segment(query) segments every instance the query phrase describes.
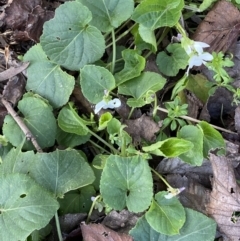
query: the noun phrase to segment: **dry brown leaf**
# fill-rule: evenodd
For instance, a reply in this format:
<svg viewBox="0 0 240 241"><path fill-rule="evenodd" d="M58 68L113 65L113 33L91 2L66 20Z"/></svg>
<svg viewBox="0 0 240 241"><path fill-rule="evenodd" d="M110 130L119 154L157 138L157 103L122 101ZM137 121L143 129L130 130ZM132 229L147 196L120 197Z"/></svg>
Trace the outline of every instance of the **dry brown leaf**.
<svg viewBox="0 0 240 241"><path fill-rule="evenodd" d="M208 175L206 176L212 175L212 169L211 165L209 161L205 159L202 164L201 166L193 166L185 162L183 162L180 158L174 157L176 158L164 158L159 164L156 169L159 173L164 174L177 174L186 175L190 174L203 175Z"/></svg>
<svg viewBox="0 0 240 241"><path fill-rule="evenodd" d="M15 40L25 41L30 40L34 41L39 42L39 38L42 32L42 29L44 22L50 19L54 16L54 12L46 10L42 8L42 0L13 0L12 3L7 6L4 13L1 15L1 19L5 25L7 29L11 28L14 32L13 35Z"/></svg>
<svg viewBox="0 0 240 241"><path fill-rule="evenodd" d="M227 89L222 87L218 87L214 94L209 97L207 104L207 108L211 118L211 121L214 121L214 124L219 125L223 124L222 123L222 119L226 120L225 121L225 127L227 130L227 121L228 121L232 122L230 118L227 117L232 116L233 116L236 106L237 105L232 105L233 98L233 94Z"/></svg>
<svg viewBox="0 0 240 241"><path fill-rule="evenodd" d="M231 45L235 43L240 33L240 14L238 9L231 3L227 1L218 1L214 6L210 12L206 15L205 19L201 22L196 31L193 37L194 40L204 42L210 45L208 52L212 52L213 51L217 52L221 51L226 52Z"/></svg>
<svg viewBox="0 0 240 241"><path fill-rule="evenodd" d="M101 224L93 224L85 225L87 224L82 224L81 226L82 234L84 241L133 241L132 237L128 235L122 233L118 233L108 228Z"/></svg>
<svg viewBox="0 0 240 241"><path fill-rule="evenodd" d="M26 33L26 37L27 41L29 39L36 41L34 42L39 42L40 37L42 33L43 25L44 23L54 17L54 12L52 11L47 11L44 9L39 5L38 4L28 16L25 32L24 30L25 35ZM17 38L17 33L16 35L16 40Z"/></svg>
<svg viewBox="0 0 240 241"><path fill-rule="evenodd" d="M220 232L227 238L232 241L240 241L240 219L234 217L235 212L240 212L240 189L236 182L232 165L230 161L226 157L222 156L215 156L214 154L210 154L210 160L212 164L213 172L212 191L210 195L210 201L206 208L207 212L210 216L214 218L218 225Z"/></svg>
<svg viewBox="0 0 240 241"><path fill-rule="evenodd" d="M198 98L195 94L188 90L184 90L184 95L186 98L188 106L188 116L193 117L191 118L195 118L197 119L199 115L200 111L203 107L203 104Z"/></svg>
<svg viewBox="0 0 240 241"><path fill-rule="evenodd" d="M8 113L8 112L4 106L0 106L0 128L2 128L4 121L5 117Z"/></svg>
<svg viewBox="0 0 240 241"><path fill-rule="evenodd" d="M82 221L86 219L87 215L84 213L75 213L73 214L69 213L71 214L66 214L62 216L59 217L59 222L61 227L61 231L64 233L69 233L75 229L77 227L79 227L79 225Z"/></svg>
<svg viewBox="0 0 240 241"><path fill-rule="evenodd" d="M210 190L206 188L194 179L190 177L178 175L177 174L173 174L171 175L167 175L166 178L169 184L174 187L177 188L185 187L185 190L179 194L179 199L183 206L186 207L190 208L202 213L206 214L206 205L209 201Z"/></svg>
<svg viewBox="0 0 240 241"><path fill-rule="evenodd" d="M4 18L2 19L4 23L5 25L6 23L7 28L10 28L14 30L19 29L17 30L22 30L25 28L27 19L28 19L28 14L32 12L32 9L36 7L37 5L41 5L41 0L13 0L7 7L5 10Z"/></svg>
<svg viewBox="0 0 240 241"><path fill-rule="evenodd" d="M235 122L235 128L239 135L240 133L240 106L238 106L235 110L235 118L234 116Z"/></svg>
<svg viewBox="0 0 240 241"><path fill-rule="evenodd" d="M148 116L144 115L143 114L140 118L132 120L125 120L124 124L128 125L127 126L124 130L128 132L132 137L133 138L135 143L140 143L142 138L147 141L152 142L154 141L156 137L155 135L160 129L159 125L153 121L153 119Z"/></svg>
<svg viewBox="0 0 240 241"><path fill-rule="evenodd" d="M139 214L135 214L125 209L119 212L118 212L114 210L107 214L107 215L102 222L102 224L113 230L117 230L122 233L128 233L136 224L139 217Z"/></svg>
<svg viewBox="0 0 240 241"><path fill-rule="evenodd" d="M26 81L25 77L23 75L19 74L20 75L15 76L9 80L7 84L4 87L3 94L3 98L8 101L12 103L15 106L22 97L25 91Z"/></svg>
<svg viewBox="0 0 240 241"><path fill-rule="evenodd" d="M127 98L122 97L124 96L119 96L119 98L121 101L121 106L115 109L116 111L122 119L128 119L129 114L131 110L131 109L127 104ZM135 108L132 113L131 115L131 119L135 119L141 117L142 114L140 109L136 108Z"/></svg>

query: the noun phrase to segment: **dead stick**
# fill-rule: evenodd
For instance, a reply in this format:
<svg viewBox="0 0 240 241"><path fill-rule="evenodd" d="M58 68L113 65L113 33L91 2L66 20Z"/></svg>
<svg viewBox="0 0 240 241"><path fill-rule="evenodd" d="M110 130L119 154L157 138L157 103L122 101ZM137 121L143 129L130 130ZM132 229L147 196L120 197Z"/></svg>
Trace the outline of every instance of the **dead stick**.
<svg viewBox="0 0 240 241"><path fill-rule="evenodd" d="M1 100L2 104L4 105L8 112L16 122L23 132L25 134L26 138L29 142L30 139L32 143L35 148L38 152L43 152L43 151L39 145L36 139L28 128L24 123L22 119L15 111L10 103L2 97Z"/></svg>
<svg viewBox="0 0 240 241"><path fill-rule="evenodd" d="M236 133L231 131L217 126L210 124L212 127L218 130L228 133L233 134L238 134ZM198 123L202 122L201 121L188 116L180 116L180 118L191 121ZM163 112L168 113L168 110L160 107L157 107L157 109Z"/></svg>

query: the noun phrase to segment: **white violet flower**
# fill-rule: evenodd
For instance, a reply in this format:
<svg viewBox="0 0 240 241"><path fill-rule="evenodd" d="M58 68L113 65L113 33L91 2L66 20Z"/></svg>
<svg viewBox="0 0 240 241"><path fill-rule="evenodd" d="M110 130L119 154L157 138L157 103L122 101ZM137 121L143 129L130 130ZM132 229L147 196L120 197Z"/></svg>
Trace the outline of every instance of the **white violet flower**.
<svg viewBox="0 0 240 241"><path fill-rule="evenodd" d="M185 48L186 53L189 55L191 55L193 53L197 52L199 55L203 53L203 48L211 47L209 45L203 42L195 41L191 41L192 43Z"/></svg>
<svg viewBox="0 0 240 241"><path fill-rule="evenodd" d="M189 74L189 70L194 66L201 66L202 64L206 64L206 61L210 61L214 58L213 57L210 53L206 52L204 52L203 48L211 47L208 44L203 42L190 40L190 39L186 37L181 37L183 36L179 35L177 37L181 42L182 46L185 50L188 55L190 56L188 69L187 70L187 75Z"/></svg>
<svg viewBox="0 0 240 241"><path fill-rule="evenodd" d="M121 102L118 98L114 98L116 99L111 100L107 102L108 101L103 100L96 104L94 112L96 114L102 109L113 109L121 106Z"/></svg>
<svg viewBox="0 0 240 241"><path fill-rule="evenodd" d="M214 58L213 57L210 53L205 52L205 53L198 54L198 55L196 54L191 56L189 60L189 65L187 71L187 75L189 74L189 70L194 66L201 66L202 64L206 64L206 61L210 61Z"/></svg>
<svg viewBox="0 0 240 241"><path fill-rule="evenodd" d="M170 199L174 197L175 196L176 196L184 190L185 190L185 187L181 187L181 188L172 189L168 190L170 192L166 195L163 196L167 199Z"/></svg>

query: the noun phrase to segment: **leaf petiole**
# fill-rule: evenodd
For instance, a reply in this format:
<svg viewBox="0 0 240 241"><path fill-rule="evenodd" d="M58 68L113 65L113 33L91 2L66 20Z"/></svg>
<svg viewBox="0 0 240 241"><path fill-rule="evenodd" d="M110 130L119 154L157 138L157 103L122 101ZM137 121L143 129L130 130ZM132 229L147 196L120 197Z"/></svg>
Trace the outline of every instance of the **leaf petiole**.
<svg viewBox="0 0 240 241"><path fill-rule="evenodd" d="M175 190L175 188L171 187L171 185L163 178L161 174L160 174L152 168L151 167L151 171L161 179L165 184L168 188L170 190Z"/></svg>
<svg viewBox="0 0 240 241"><path fill-rule="evenodd" d="M115 39L115 42L117 42L122 38L128 34L135 26L137 24L133 24L129 29L125 31ZM113 42L109 44L105 47L108 48L113 45ZM116 34L118 32L117 30Z"/></svg>
<svg viewBox="0 0 240 241"><path fill-rule="evenodd" d="M94 141L90 140L89 141L90 143L97 148L109 154L111 154L111 153L96 143Z"/></svg>
<svg viewBox="0 0 240 241"><path fill-rule="evenodd" d="M112 60L111 71L113 75L114 73L115 66L116 56L116 47L115 32L113 28L112 33L112 46L113 44L112 49Z"/></svg>
<svg viewBox="0 0 240 241"><path fill-rule="evenodd" d="M99 136L94 132L89 129L88 128L89 133L95 137L104 144L108 147L109 147L109 149L113 151L114 154L120 154L118 150L116 149L111 145Z"/></svg>
<svg viewBox="0 0 240 241"><path fill-rule="evenodd" d="M95 207L95 205L99 198L100 200L101 196L102 195L99 195L95 197L93 201L90 209L88 215L86 222L87 223L88 223L91 215L94 207Z"/></svg>
<svg viewBox="0 0 240 241"><path fill-rule="evenodd" d="M58 236L59 241L63 241L61 231L59 220L58 214L56 211L55 216L55 221L57 230Z"/></svg>

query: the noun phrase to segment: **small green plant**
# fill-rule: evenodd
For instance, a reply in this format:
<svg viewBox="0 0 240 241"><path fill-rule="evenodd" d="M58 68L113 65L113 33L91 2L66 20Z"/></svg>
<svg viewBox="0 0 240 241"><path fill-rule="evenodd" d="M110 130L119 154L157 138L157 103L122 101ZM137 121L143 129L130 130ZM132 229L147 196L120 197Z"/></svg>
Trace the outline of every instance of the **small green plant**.
<svg viewBox="0 0 240 241"><path fill-rule="evenodd" d="M214 55L212 64L205 64L213 58L202 51L204 47L189 39L178 22L181 16L185 2L181 0L162 0L158 3L153 0L135 1L127 0L95 1L78 0L65 3L56 9L55 17L44 24L43 32L39 44L35 45L24 55L23 60L30 62L27 72L28 76L26 88L27 92L17 106L22 116L22 122L36 139L41 148L47 151L34 153L35 147L26 137L13 117L7 116L4 121L3 133L9 142L8 146L1 147L0 186L1 193L0 202L0 240L8 241L17 240L25 240L38 230L45 227L54 215L58 225L58 211L63 214L71 211L63 206L73 194L77 200L88 199L88 207L92 204L90 196L97 196L93 201L89 216L93 207L119 210L126 208L134 213L145 212L130 233L137 241L144 240L145 235L152 234L152 240L164 240L175 235L180 239L197 235L200 239L213 240L215 236L216 224L213 220L198 212L183 207L176 195L182 190L171 187L160 174L156 174L165 182L168 191L153 192L153 181L151 165L151 155L165 157L177 157L192 165L201 166L203 159L207 157L210 150L225 147L223 138L212 126L203 121L196 126L188 124L180 117L187 114L187 104L180 105L181 101L177 96L172 102L167 102L168 117L162 121L165 128L169 125L171 130L176 130L176 137L169 136L164 140L149 144L147 140L139 142L137 147L117 114L108 112L101 115L98 120L94 120L93 113L98 114L102 110L121 108L124 104L120 96L125 96L127 106L131 108L129 118L135 109L154 105L153 116L157 115L156 99L157 93L163 89L166 83L166 78L157 73L145 70L145 53L156 53L158 45L156 34L159 33L162 40L166 33L159 30L175 27L182 36L179 43L169 45L167 51L173 55L169 56L162 52L158 53L157 62L160 69L164 69L167 76L174 76L189 66L175 97L186 83L191 68L195 65L200 66L198 60L216 71L216 79L221 85L228 86L229 82L223 68L231 64L230 60L223 60L220 54ZM92 113L84 116L79 114L73 102L69 101L75 85L80 87L84 97L93 107ZM132 34L134 48L124 49L118 52L117 42L128 34ZM78 147L86 143L92 143L94 156L92 166ZM64 146L64 150L54 150L55 145ZM62 240L60 227L57 226L60 241ZM204 233L197 228L201 223ZM118 32L127 27L123 35ZM238 89L235 94L239 98ZM74 78L78 72L79 78Z"/></svg>
<svg viewBox="0 0 240 241"><path fill-rule="evenodd" d="M225 67L232 67L234 64L231 60L230 58L224 57L223 53L219 52L220 53L215 53L214 51L213 56L213 60L207 64L207 67L214 72L214 76L213 77L216 82L214 83L212 83L212 87L210 90L210 95L214 93L217 87L218 88L220 86L224 87L228 89L233 92L235 92L235 90L230 84L233 80L228 74L224 68Z"/></svg>
<svg viewBox="0 0 240 241"><path fill-rule="evenodd" d="M187 124L186 123L183 119L179 118L179 117L187 115L188 111L188 109L187 111L188 105L186 104L180 105L180 100L177 96L174 100L175 101L165 103L166 108L168 111L168 117L164 119L163 124L164 129L166 126L170 125L170 129L173 131L177 129L178 123L180 127L182 127Z"/></svg>

